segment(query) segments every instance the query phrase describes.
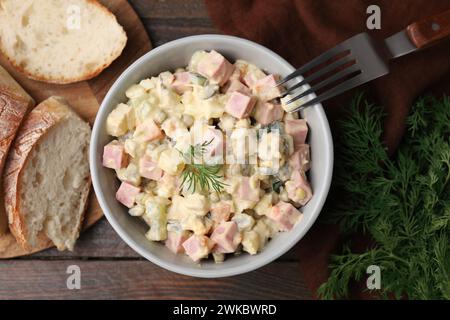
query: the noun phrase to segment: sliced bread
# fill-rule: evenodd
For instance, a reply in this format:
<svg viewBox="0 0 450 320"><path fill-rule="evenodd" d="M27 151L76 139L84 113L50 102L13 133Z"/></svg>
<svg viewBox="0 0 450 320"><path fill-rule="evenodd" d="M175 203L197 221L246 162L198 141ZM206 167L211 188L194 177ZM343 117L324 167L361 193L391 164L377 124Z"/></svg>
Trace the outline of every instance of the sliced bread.
<svg viewBox="0 0 450 320"><path fill-rule="evenodd" d="M10 146L23 119L26 114L34 105L34 101L15 80L11 77L7 71L0 66L0 181L7 156ZM5 212L3 195L0 182L0 235L6 233L8 225L7 216Z"/></svg>
<svg viewBox="0 0 450 320"><path fill-rule="evenodd" d="M94 0L73 0L69 1L61 0L0 0L0 50L15 67L30 78L46 82L62 84L76 82L93 78L108 66L120 55L126 44L127 40L126 34L114 15L105 7Z"/></svg>
<svg viewBox="0 0 450 320"><path fill-rule="evenodd" d="M8 157L4 172L5 203L9 221L9 227L19 244L28 250L34 247L39 237L45 236L52 240L59 250L72 249L77 238L81 227L90 187L90 180L88 160L88 149L91 131L89 125L73 112L64 100L59 97L51 97L40 104L29 113L17 135Z"/></svg>

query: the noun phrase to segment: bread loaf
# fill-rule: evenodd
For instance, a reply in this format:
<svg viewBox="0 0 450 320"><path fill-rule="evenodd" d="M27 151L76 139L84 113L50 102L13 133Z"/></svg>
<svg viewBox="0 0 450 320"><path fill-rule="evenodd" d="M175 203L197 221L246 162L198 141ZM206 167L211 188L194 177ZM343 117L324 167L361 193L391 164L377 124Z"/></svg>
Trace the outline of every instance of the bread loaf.
<svg viewBox="0 0 450 320"><path fill-rule="evenodd" d="M89 125L73 112L62 98L56 97L51 97L40 104L29 113L17 135L8 157L4 172L4 185L6 210L8 215L10 229L16 239L24 248L28 250L34 247L39 237L45 236L52 240L59 250L67 249L72 250L79 233L82 222L90 188L90 181L88 159L88 149L91 131Z"/></svg>
<svg viewBox="0 0 450 320"><path fill-rule="evenodd" d="M105 7L94 0L0 0L0 50L15 67L30 78L52 83L65 84L89 79L95 76L108 66L120 55L126 44L127 38L122 26L118 23L115 16Z"/></svg>
<svg viewBox="0 0 450 320"><path fill-rule="evenodd" d="M34 105L34 101L13 78L9 75L7 71L0 66L0 181L8 152L18 129L25 115ZM0 235L4 234L7 230L7 217L5 212L3 194L0 183Z"/></svg>

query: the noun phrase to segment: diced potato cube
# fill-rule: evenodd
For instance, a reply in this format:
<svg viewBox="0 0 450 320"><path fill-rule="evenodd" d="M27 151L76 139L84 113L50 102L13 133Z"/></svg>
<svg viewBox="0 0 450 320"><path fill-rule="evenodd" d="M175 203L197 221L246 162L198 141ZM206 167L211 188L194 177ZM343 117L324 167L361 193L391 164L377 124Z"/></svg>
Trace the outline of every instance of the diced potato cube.
<svg viewBox="0 0 450 320"><path fill-rule="evenodd" d="M212 253L213 257L215 263L223 263L225 259L225 254L223 253L214 252Z"/></svg>
<svg viewBox="0 0 450 320"><path fill-rule="evenodd" d="M184 217L181 221L181 223L182 229L192 231L194 234L199 235L203 235L207 234L210 230L212 226L212 221L203 217L191 214Z"/></svg>
<svg viewBox="0 0 450 320"><path fill-rule="evenodd" d="M237 119L232 116L227 114L225 114L220 118L219 127L224 131L231 131L234 127Z"/></svg>
<svg viewBox="0 0 450 320"><path fill-rule="evenodd" d="M177 185L177 181L175 176L165 173L164 173L162 177L157 183L156 192L158 196L168 198L172 197L178 194L179 190L179 186Z"/></svg>
<svg viewBox="0 0 450 320"><path fill-rule="evenodd" d="M118 137L125 134L128 130L133 130L135 126L135 116L134 111L132 107L126 104L121 103L108 115L106 125L107 129L107 133L112 136Z"/></svg>
<svg viewBox="0 0 450 320"><path fill-rule="evenodd" d="M271 229L270 229L265 220L261 219L259 220L258 220L253 230L254 231L258 234L259 238L260 249L264 246L268 239L271 237L272 233Z"/></svg>
<svg viewBox="0 0 450 320"><path fill-rule="evenodd" d="M168 219L172 221L176 221L180 223L183 218L185 213L182 209L182 205L185 198L177 194L172 197L172 202L169 208L168 213Z"/></svg>
<svg viewBox="0 0 450 320"><path fill-rule="evenodd" d="M241 66L242 74L243 81L248 87L253 88L257 82L267 76L266 75L261 69L260 69L256 66L255 65L244 62L240 62ZM235 63L238 64L238 61Z"/></svg>
<svg viewBox="0 0 450 320"><path fill-rule="evenodd" d="M139 83L139 84L147 91L155 88L156 86L154 79L157 79L155 78L148 78L143 80Z"/></svg>
<svg viewBox="0 0 450 320"><path fill-rule="evenodd" d="M205 51L201 50L200 51L196 51L192 56L188 66L188 70L193 72L197 72L197 68L199 61L206 57L209 54Z"/></svg>
<svg viewBox="0 0 450 320"><path fill-rule="evenodd" d="M154 108L154 107L146 100L134 107L136 119L136 124L137 126L143 123L146 119L150 118L153 112Z"/></svg>
<svg viewBox="0 0 450 320"><path fill-rule="evenodd" d="M125 152L133 158L141 157L145 152L146 147L145 143L141 143L134 140L135 139L130 138L125 140L124 145Z"/></svg>
<svg viewBox="0 0 450 320"><path fill-rule="evenodd" d="M162 89L160 95L160 102L163 110L164 109L171 109L179 105L181 100L179 95L174 91L166 89Z"/></svg>
<svg viewBox="0 0 450 320"><path fill-rule="evenodd" d="M241 213L242 214L238 214L233 217L232 220L233 221L237 224L239 231L247 231L251 230L255 223L255 221L253 217L247 214Z"/></svg>
<svg viewBox="0 0 450 320"><path fill-rule="evenodd" d="M241 213L245 210L248 209L252 209L255 207L256 203L255 201L243 200L235 200L234 202L235 208L235 212L237 213Z"/></svg>
<svg viewBox="0 0 450 320"><path fill-rule="evenodd" d="M141 216L145 213L145 209L144 206L138 204L133 207L128 211L131 216L135 216L136 217Z"/></svg>
<svg viewBox="0 0 450 320"><path fill-rule="evenodd" d="M191 214L199 216L205 216L208 212L210 208L210 205L208 199L203 195L196 193L188 195L184 198L183 205L183 209L187 214Z"/></svg>
<svg viewBox="0 0 450 320"><path fill-rule="evenodd" d="M189 134L189 133L186 126L182 120L178 118L172 117L167 119L162 123L161 127L165 134L169 137L173 139L175 139L180 136L185 136Z"/></svg>
<svg viewBox="0 0 450 320"><path fill-rule="evenodd" d="M267 193L269 194L265 194L254 208L255 212L259 215L261 216L265 215L270 211L272 206L273 196L271 193Z"/></svg>
<svg viewBox="0 0 450 320"><path fill-rule="evenodd" d="M138 98L141 96L146 94L146 92L145 88L138 84L134 84L136 85L133 85L129 88L128 89L125 94L127 98L131 99Z"/></svg>
<svg viewBox="0 0 450 320"><path fill-rule="evenodd" d="M256 231L252 230L251 231L247 231L243 233L243 241L242 239L243 250L247 252L252 255L256 254L260 249L260 236Z"/></svg>
<svg viewBox="0 0 450 320"><path fill-rule="evenodd" d="M159 78L162 83L165 87L169 87L173 82L175 78L173 74L171 72L167 71L166 71L159 74Z"/></svg>
<svg viewBox="0 0 450 320"><path fill-rule="evenodd" d="M278 78L273 75L269 75L257 81L254 85L252 89L253 93L254 94L263 101L268 101L274 99L278 97L282 94L282 91L278 85L277 87L277 82Z"/></svg>
<svg viewBox="0 0 450 320"><path fill-rule="evenodd" d="M159 157L158 162L158 167L160 168L167 173L171 175L177 175L181 173L181 172L184 168L184 160L182 156L178 150L174 149L170 148L172 149L167 149L162 152Z"/></svg>
<svg viewBox="0 0 450 320"><path fill-rule="evenodd" d="M127 167L122 169L116 170L117 176L121 181L125 181L130 183L134 185L135 186L139 186L141 183L141 175L140 177L138 166L134 163L130 163Z"/></svg>

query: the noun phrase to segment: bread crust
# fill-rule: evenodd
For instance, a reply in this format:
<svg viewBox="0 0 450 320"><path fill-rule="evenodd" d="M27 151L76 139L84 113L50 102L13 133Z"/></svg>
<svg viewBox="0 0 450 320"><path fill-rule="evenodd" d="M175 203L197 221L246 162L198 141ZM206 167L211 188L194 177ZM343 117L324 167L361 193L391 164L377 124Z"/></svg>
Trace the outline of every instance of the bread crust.
<svg viewBox="0 0 450 320"><path fill-rule="evenodd" d="M35 105L34 101L7 72L0 65L0 178L2 175L3 171L9 149L22 122L25 116L31 108ZM2 188L0 184L0 235L6 233L8 224L4 205Z"/></svg>
<svg viewBox="0 0 450 320"><path fill-rule="evenodd" d="M26 225L23 217L20 211L21 177L22 173L28 162L30 153L34 150L38 142L56 125L67 118L73 112L66 107L65 99L58 97L51 97L40 104L30 112L28 116L24 121L9 152L5 167L3 181L3 185L5 200L5 205L8 216L10 230L20 245L26 250L30 250L31 246L28 242Z"/></svg>
<svg viewBox="0 0 450 320"><path fill-rule="evenodd" d="M14 59L8 55L2 47L1 42L0 43L0 52L6 59L16 70L25 75L30 79L31 79L48 83L59 84L67 84L79 82L89 80L97 76L122 54L127 42L127 37L126 33L121 25L117 21L116 16L106 7L102 4L95 0L84 0L88 3L91 3L97 7L109 16L113 18L121 28L122 33L124 37L124 41L121 45L121 49L116 52L112 55L108 61L91 72L83 75L79 77L65 78L51 78L44 75L45 74L32 73L28 71L22 66L14 61Z"/></svg>

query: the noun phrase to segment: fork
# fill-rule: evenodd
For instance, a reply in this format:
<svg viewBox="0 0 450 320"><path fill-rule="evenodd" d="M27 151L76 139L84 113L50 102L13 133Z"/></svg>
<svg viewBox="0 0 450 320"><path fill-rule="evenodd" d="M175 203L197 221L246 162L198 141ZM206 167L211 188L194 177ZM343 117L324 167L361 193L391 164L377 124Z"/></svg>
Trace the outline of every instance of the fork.
<svg viewBox="0 0 450 320"><path fill-rule="evenodd" d="M412 24L402 31L388 38L383 42L378 42L366 33L361 33L339 44L277 82L277 86L284 85L293 80L308 73L304 78L284 91L281 97L290 99L284 104L288 105L298 100L301 103L296 103L289 112L296 112L329 99L349 90L389 73L389 61L402 56L431 46L436 44L450 35L450 10ZM311 99L304 101L309 95L323 88L324 92ZM317 80L309 89L297 92L303 87Z"/></svg>

